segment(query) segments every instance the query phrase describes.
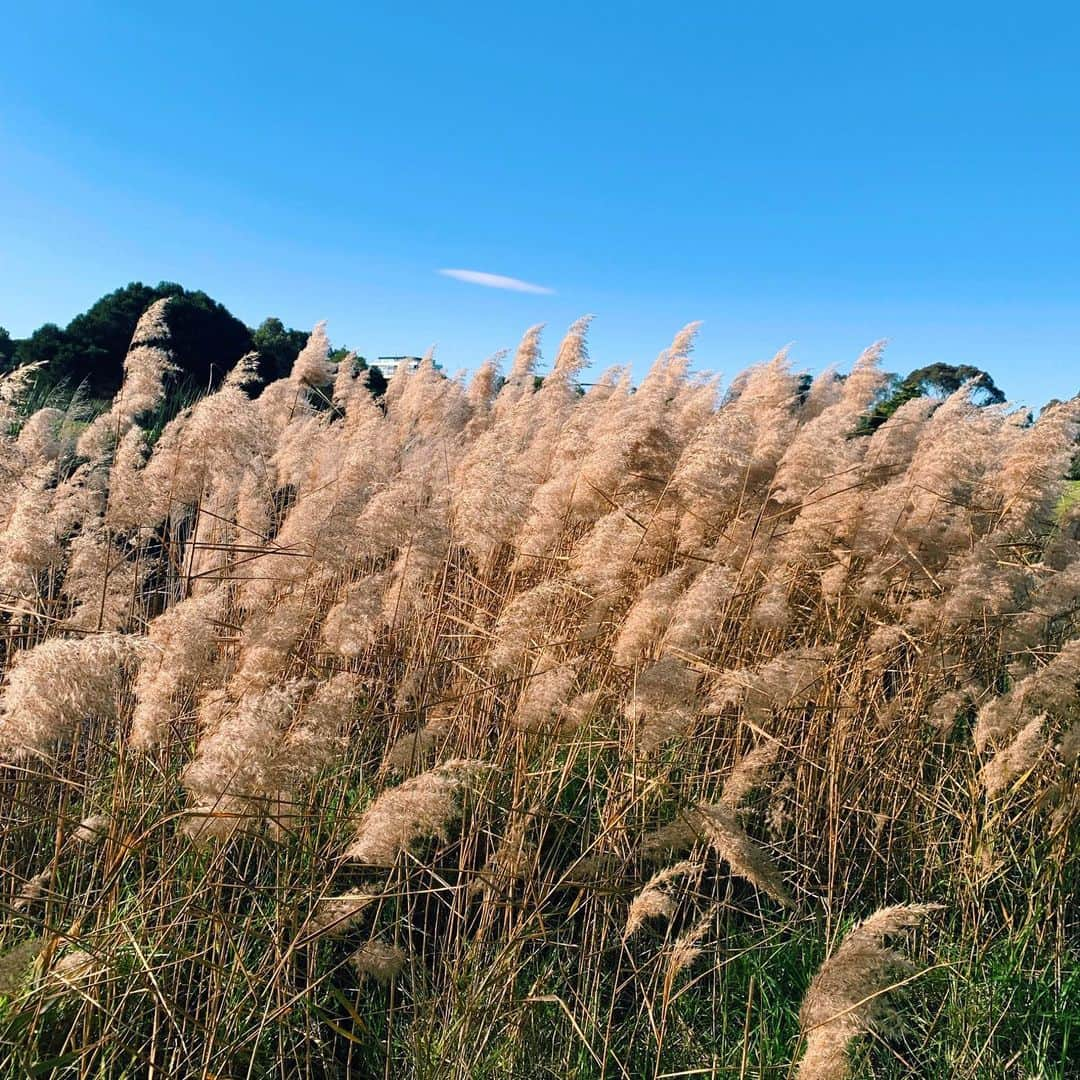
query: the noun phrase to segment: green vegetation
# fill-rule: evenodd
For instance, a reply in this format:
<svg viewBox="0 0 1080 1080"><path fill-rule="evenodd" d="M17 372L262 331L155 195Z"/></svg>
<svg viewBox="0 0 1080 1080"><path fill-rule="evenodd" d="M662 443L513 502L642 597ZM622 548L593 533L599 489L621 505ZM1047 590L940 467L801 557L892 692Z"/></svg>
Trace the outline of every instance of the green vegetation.
<svg viewBox="0 0 1080 1080"><path fill-rule="evenodd" d="M191 290L167 281L152 287L135 281L104 296L63 328L48 322L25 339L15 340L0 326L0 373L25 364L43 364L39 379L45 387L80 387L87 398L106 401L116 393L122 380L123 361L140 315L156 300L171 297L167 312L172 358L181 371L175 381L185 387L181 394L185 400L214 388L243 355L251 351L259 352L258 373L261 386L287 376L309 333L285 327L280 318L269 317L252 330L204 292ZM372 391L379 395L385 387L385 381L377 370L372 376ZM356 358L357 371L368 369L364 358ZM334 358L346 356L348 349L338 349Z"/></svg>
<svg viewBox="0 0 1080 1080"><path fill-rule="evenodd" d="M869 434L876 430L904 404L917 398L935 395L944 396L954 393L963 385L969 384L983 404L999 404L1005 402L1005 397L988 373L970 365L954 365L937 363L914 370L904 378L894 374L888 376L888 384L882 391L877 402L865 417L861 418L857 434Z"/></svg>

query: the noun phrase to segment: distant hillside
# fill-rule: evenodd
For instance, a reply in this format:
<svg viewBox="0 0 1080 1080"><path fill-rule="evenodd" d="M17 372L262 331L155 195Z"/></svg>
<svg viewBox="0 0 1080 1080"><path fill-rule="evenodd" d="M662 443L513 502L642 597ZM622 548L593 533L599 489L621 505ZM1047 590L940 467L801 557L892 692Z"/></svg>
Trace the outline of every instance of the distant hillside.
<svg viewBox="0 0 1080 1080"><path fill-rule="evenodd" d="M46 323L25 339L14 339L0 326L0 372L35 361L44 363L42 377L48 385L82 386L91 398L111 398L121 384L123 360L139 317L151 303L166 296L173 298L167 309L173 359L183 373L180 380L197 389L214 387L242 355L255 350L260 354L259 368L262 384L287 375L307 336L307 332L286 327L280 319L269 316L256 329L247 326L220 303L201 290L189 290L174 282L161 282L154 286L135 281L104 296L62 328L54 323ZM380 393L384 385L380 372L374 371L371 377L374 392ZM336 359L346 354L347 349L337 349L333 354ZM358 359L358 367L367 369L366 361Z"/></svg>

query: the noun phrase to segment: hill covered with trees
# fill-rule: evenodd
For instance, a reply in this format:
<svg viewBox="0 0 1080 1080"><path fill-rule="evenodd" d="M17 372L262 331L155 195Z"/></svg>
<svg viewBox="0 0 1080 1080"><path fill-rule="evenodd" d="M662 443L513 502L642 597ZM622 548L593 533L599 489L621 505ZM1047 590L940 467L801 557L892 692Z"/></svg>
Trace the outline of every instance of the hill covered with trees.
<svg viewBox="0 0 1080 1080"><path fill-rule="evenodd" d="M309 333L286 327L280 318L268 317L256 328L248 327L222 304L200 290L189 290L177 283L162 281L153 287L136 281L103 296L64 327L50 322L41 326L25 339L14 339L0 326L0 372L27 364L42 364L40 378L48 385L82 386L88 398L112 398L121 384L124 359L140 316L156 300L171 298L165 313L173 362L180 370L179 380L193 391L214 389L242 355L254 351L259 354L257 387L287 376ZM380 372L374 370L369 378L374 392L379 395L386 386ZM331 359L340 362L350 351L342 347L332 351ZM354 361L359 370L368 369L364 358Z"/></svg>

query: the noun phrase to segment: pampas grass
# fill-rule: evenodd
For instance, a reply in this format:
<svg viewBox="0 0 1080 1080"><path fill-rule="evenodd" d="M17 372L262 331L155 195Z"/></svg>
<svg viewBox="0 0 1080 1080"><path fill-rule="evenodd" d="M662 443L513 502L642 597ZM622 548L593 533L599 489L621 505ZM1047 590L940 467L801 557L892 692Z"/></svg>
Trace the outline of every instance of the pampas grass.
<svg viewBox="0 0 1080 1080"><path fill-rule="evenodd" d="M887 939L919 924L935 907L931 905L900 905L879 910L852 930L832 956L823 964L811 983L800 1011L800 1021L807 1048L798 1068L798 1076L804 1080L842 1080L851 1075L847 1057L848 1045L860 1035L887 1031L900 1023L900 1016L891 999L892 992L916 971L903 954L886 944Z"/></svg>
<svg viewBox="0 0 1080 1080"><path fill-rule="evenodd" d="M1061 498L1076 439L1077 400L1040 414L974 404L972 388L907 403L871 436L855 434L883 385L881 348L868 350L850 375L803 379L783 354L722 384L687 371L695 327L683 329L636 388L625 368L578 383L588 359L586 318L574 324L542 372L540 327L527 331L501 385L496 356L471 379L442 377L429 358L375 400L317 327L290 375L250 397L252 359L160 429L149 418L171 391L167 331L159 306L140 321L118 397L89 425L80 408L29 410L26 371L0 376L0 667L0 1080L26 1075L526 1077L747 1076L1070 1076L1077 998L1077 690L1080 679L1079 518ZM930 933L895 944L925 919Z"/></svg>
<svg viewBox="0 0 1080 1080"><path fill-rule="evenodd" d="M470 784L486 766L480 761L452 760L384 792L364 814L357 826L356 834L344 853L345 858L364 864L389 867L418 840L431 837L448 838L448 827L460 816L462 800Z"/></svg>

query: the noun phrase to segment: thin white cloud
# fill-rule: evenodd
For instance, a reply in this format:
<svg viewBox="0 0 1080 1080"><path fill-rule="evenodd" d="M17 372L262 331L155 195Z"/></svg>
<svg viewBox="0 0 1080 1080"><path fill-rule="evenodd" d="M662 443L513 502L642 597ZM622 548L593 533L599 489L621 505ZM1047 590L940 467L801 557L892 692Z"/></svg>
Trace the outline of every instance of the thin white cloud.
<svg viewBox="0 0 1080 1080"><path fill-rule="evenodd" d="M463 269L440 269L437 273L464 282L490 288L502 289L516 292L549 295L554 293L553 289L511 277L473 270Z"/></svg>

